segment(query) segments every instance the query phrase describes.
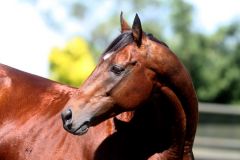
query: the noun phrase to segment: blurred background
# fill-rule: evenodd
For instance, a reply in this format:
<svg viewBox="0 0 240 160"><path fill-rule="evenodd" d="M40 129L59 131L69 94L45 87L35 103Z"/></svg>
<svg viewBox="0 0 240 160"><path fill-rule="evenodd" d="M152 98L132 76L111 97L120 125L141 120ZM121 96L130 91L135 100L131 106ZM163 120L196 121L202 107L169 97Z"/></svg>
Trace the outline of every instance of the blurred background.
<svg viewBox="0 0 240 160"><path fill-rule="evenodd" d="M125 18L131 26L135 13L138 13L142 22L144 31L152 34L162 41L166 42L182 61L189 71L192 77L200 103L200 118L196 141L194 150L197 160L240 160L240 154L240 35L240 0L203 0L199 1L189 0L104 0L100 1L92 0L85 1L75 0L9 0L0 2L0 63L1 63L41 76L74 86L79 86L90 73L97 62L100 55L116 36L120 34L120 24L119 20L120 12L123 11Z"/></svg>

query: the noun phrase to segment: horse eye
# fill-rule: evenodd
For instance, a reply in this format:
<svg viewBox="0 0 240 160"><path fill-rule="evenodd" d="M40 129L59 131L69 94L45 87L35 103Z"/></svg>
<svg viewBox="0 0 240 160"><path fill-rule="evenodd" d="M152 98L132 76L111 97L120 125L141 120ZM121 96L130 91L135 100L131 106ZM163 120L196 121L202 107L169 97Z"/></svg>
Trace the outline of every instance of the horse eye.
<svg viewBox="0 0 240 160"><path fill-rule="evenodd" d="M112 72L117 75L120 75L125 69L121 66L117 65L113 65L110 70Z"/></svg>

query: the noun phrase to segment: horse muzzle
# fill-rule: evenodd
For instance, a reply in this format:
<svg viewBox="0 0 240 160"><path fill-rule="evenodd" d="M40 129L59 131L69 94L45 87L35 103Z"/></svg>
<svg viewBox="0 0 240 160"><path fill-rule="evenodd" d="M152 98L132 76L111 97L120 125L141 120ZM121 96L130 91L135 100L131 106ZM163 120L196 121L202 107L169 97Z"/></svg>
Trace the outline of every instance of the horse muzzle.
<svg viewBox="0 0 240 160"><path fill-rule="evenodd" d="M73 122L72 114L72 110L70 109L66 109L68 110L63 111L61 114L64 129L72 134L77 135L82 135L86 133L87 133L88 130L90 126L90 121L86 121L81 124L80 126L76 127L74 127Z"/></svg>

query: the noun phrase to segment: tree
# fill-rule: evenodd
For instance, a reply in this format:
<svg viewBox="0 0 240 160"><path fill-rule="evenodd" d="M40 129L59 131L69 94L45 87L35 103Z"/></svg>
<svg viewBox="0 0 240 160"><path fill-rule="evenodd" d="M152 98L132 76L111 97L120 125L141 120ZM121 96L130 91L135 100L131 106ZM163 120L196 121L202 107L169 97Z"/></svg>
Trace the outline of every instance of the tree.
<svg viewBox="0 0 240 160"><path fill-rule="evenodd" d="M200 101L220 103L234 103L239 102L240 97L239 90L240 84L236 82L240 82L239 73L239 56L239 51L238 47L236 47L240 45L240 37L237 35L240 35L239 23L235 23L235 22L230 25L220 27L214 34L210 35L195 31L192 30L192 15L193 7L187 3L181 0L176 1L172 0L171 2L172 10L170 15L172 30L172 36L167 39L171 47L176 53L183 62L189 71L193 80L197 93L198 97ZM233 89L238 87L239 89Z"/></svg>
<svg viewBox="0 0 240 160"><path fill-rule="evenodd" d="M51 78L60 82L69 84L75 86L79 86L86 78L92 71L95 65L94 61L91 54L88 44L84 39L80 38L75 38L71 40L70 40L63 49L61 48L53 48L49 56L50 66L50 70Z"/></svg>

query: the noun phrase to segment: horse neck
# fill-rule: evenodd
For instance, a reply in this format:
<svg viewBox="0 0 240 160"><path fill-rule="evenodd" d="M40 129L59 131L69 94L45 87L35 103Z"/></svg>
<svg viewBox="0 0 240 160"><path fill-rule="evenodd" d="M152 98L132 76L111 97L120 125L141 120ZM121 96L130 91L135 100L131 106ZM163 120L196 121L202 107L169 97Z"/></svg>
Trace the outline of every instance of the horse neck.
<svg viewBox="0 0 240 160"><path fill-rule="evenodd" d="M165 48L159 50L159 56L155 56L155 63L156 61L154 68L158 74L158 81L162 86L166 86L172 90L172 91L176 96L180 102L184 110L186 118L186 138L185 138L188 148L191 150L195 136L198 119L198 102L194 87L190 76L184 66L175 55L175 54L170 51L169 49Z"/></svg>
<svg viewBox="0 0 240 160"><path fill-rule="evenodd" d="M186 119L186 144L187 142L189 146L192 147L194 139L196 133L196 129L198 121L198 102L195 90L190 76L184 66L179 62L178 66L182 68L181 69L177 75L170 78L170 85L173 90L180 101L185 113Z"/></svg>

